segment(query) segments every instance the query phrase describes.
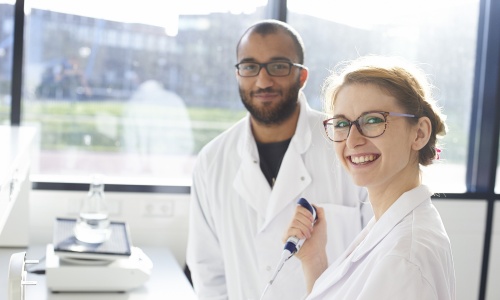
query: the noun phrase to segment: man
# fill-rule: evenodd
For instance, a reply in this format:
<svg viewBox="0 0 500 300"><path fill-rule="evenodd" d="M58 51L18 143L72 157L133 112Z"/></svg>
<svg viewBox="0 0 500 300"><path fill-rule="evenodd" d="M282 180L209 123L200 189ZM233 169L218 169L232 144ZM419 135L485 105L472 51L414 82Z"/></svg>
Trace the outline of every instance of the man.
<svg viewBox="0 0 500 300"><path fill-rule="evenodd" d="M296 208L298 199L303 197L313 204L324 207L327 216L329 238L327 252L332 255L329 259L330 264L342 252L370 218L370 208L362 202L366 200L366 192L354 185L336 160L332 145L327 140L322 125L323 115L309 107L301 90L305 85L309 71L304 65L304 53L302 39L290 26L283 22L268 20L252 25L242 36L237 46L236 76L242 101L250 114L209 143L199 154L193 176L189 235L186 261L191 272L194 287L199 299L259 299L266 285L271 278L280 259L283 246L282 239ZM299 299L307 293L299 260L293 257L286 263L265 295L265 299Z"/></svg>

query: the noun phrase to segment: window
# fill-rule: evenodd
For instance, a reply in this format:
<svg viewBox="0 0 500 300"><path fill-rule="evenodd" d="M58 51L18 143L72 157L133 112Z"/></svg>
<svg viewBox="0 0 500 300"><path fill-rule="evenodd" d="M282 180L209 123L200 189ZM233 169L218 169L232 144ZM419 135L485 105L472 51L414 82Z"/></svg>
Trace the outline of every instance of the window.
<svg viewBox="0 0 500 300"><path fill-rule="evenodd" d="M91 173L101 173L127 183L170 185L189 185L195 155L207 142L241 118L246 113L239 97L234 70L236 43L243 30L255 21L265 18L267 1L209 1L187 1L165 4L159 11L153 2L91 1L51 2L38 0L25 3L30 9L25 21L25 78L23 82L23 123L38 126L41 134L39 160L32 173L36 180L61 182L86 180Z"/></svg>
<svg viewBox="0 0 500 300"><path fill-rule="evenodd" d="M9 124L10 120L11 87L12 65L12 53L14 21L13 14L14 10L13 5L0 2L0 124Z"/></svg>
<svg viewBox="0 0 500 300"><path fill-rule="evenodd" d="M385 4L368 0L351 2L347 1L312 1L288 0L288 22L300 32L307 46L305 63L310 69L310 76L305 92L312 106L321 110L320 87L331 68L343 60L356 58L361 55L375 54L401 56L418 63L421 68L430 75L431 83L437 88L434 95L447 117L449 132L442 141L441 161L424 168L424 180L438 192L465 192L465 175L470 122L470 111L473 87L479 4L478 0L456 1L451 0L406 2L387 0ZM439 182L439 186L433 186L433 182Z"/></svg>

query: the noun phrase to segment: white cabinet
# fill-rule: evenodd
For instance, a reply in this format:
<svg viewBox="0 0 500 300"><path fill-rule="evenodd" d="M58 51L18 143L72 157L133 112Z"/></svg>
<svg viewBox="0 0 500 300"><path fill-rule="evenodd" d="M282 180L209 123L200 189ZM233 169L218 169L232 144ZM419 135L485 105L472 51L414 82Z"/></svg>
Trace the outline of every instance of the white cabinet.
<svg viewBox="0 0 500 300"><path fill-rule="evenodd" d="M0 247L24 247L28 245L29 239L29 198L31 187L31 183L29 179L29 174L30 166L36 134L36 129L31 127L5 126L0 126Z"/></svg>

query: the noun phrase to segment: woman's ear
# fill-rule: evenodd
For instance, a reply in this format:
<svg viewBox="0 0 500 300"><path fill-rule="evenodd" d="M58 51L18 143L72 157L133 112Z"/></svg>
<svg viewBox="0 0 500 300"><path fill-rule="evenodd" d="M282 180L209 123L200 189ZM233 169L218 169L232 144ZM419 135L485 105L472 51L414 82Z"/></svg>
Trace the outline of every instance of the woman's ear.
<svg viewBox="0 0 500 300"><path fill-rule="evenodd" d="M418 122L415 126L416 131L416 135L414 140L412 144L412 149L416 151L418 151L424 147L428 142L430 138L430 136L432 132L432 125L430 119L427 117L422 117L420 118L419 118Z"/></svg>

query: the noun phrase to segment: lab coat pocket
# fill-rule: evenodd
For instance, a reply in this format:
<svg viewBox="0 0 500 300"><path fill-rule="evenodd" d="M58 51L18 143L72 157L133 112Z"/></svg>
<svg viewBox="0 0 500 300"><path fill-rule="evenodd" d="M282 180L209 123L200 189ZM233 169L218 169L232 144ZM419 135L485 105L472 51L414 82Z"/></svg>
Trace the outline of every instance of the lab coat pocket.
<svg viewBox="0 0 500 300"><path fill-rule="evenodd" d="M319 205L324 208L327 225L327 252L330 263L342 254L362 229L362 219L359 205L352 207L333 204L328 204L324 203Z"/></svg>

